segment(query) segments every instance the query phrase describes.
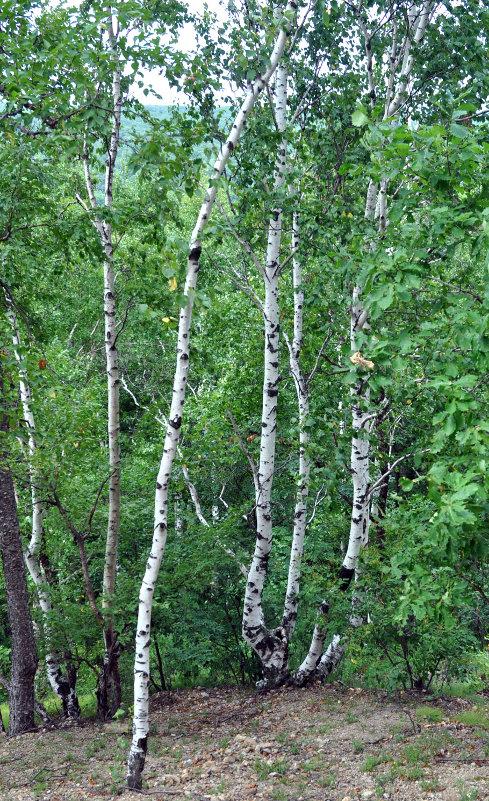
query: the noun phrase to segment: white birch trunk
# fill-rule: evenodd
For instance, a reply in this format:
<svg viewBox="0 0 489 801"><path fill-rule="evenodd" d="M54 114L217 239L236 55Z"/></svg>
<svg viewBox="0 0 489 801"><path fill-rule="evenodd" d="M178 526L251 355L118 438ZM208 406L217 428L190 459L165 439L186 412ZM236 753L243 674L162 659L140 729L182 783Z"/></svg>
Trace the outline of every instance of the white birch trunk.
<svg viewBox="0 0 489 801"><path fill-rule="evenodd" d="M340 569L341 589L346 590L357 570L360 550L368 544L370 517L369 481L370 428L372 417L369 413L370 391L368 383L369 373L365 371L351 391L352 399L352 420L353 432L350 464L353 482L353 499L348 546ZM433 15L434 7L432 0L426 0L419 6L413 5L407 13L407 29L400 47L398 47L398 27L394 20L389 62L389 70L383 120L387 120L397 115L407 96L407 89L414 64L413 46L419 46ZM365 204L365 218L371 221L378 218L378 232L382 235L387 225L387 179L382 179L379 187L370 181ZM355 285L353 292L351 318L351 350L357 353L356 333L368 327L368 313L363 307L361 286ZM334 635L333 639L318 664L317 672L320 678L327 676L336 666L343 656L345 647L340 641L338 635ZM367 75L371 105L375 105L376 95L371 43L364 21L359 21L365 41ZM349 622L355 626L361 623L359 616L353 613Z"/></svg>
<svg viewBox="0 0 489 801"><path fill-rule="evenodd" d="M288 639L286 629L282 626L270 631L266 626L262 605L263 589L268 570L268 563L272 545L272 518L271 499L275 466L278 388L279 382L279 270L282 229L282 210L277 208L273 212L269 222L266 261L264 272L265 298L263 311L264 323L264 368L260 454L255 486L255 499L257 531L254 553L247 580L244 603L242 629L244 639L254 650L260 659L264 673L263 686L279 686L288 674ZM278 129L284 135L286 129L287 91L287 72L284 66L277 68L275 117ZM284 184L286 164L286 140L283 136L276 162L274 189L278 189Z"/></svg>
<svg viewBox="0 0 489 801"><path fill-rule="evenodd" d="M290 21L284 16L270 59L270 63L266 71L253 81L214 166L211 184L206 192L191 239L184 293L189 302L181 310L179 320L176 366L171 407L161 463L156 482L153 541L140 591L135 651L133 736L128 761L127 785L140 790L146 755L149 727L149 678L150 670L149 653L153 594L166 543L168 498L169 483L181 427L189 363L190 330L193 302L202 251L201 236L208 222L217 195L217 180L222 174L229 158L237 144L245 122L257 98L267 84L279 63L287 42ZM285 13L295 12L296 0L289 0Z"/></svg>
<svg viewBox="0 0 489 801"><path fill-rule="evenodd" d="M61 700L64 712L67 717L77 719L80 715L80 708L75 688L63 674L56 650L52 646L52 635L50 629L49 616L52 610L49 585L40 564L40 553L42 545L43 531L44 505L39 486L39 471L36 465L37 442L35 436L36 427L32 406L32 396L26 369L20 365L22 361L20 354L21 345L20 334L14 310L10 307L8 316L12 329L12 337L15 357L19 365L19 389L24 421L27 427L28 439L28 464L32 511L32 524L30 541L24 553L25 563L35 586L42 614L42 626L46 647L46 654L45 658L47 677L52 690Z"/></svg>
<svg viewBox="0 0 489 801"><path fill-rule="evenodd" d="M77 200L91 215L92 221L98 233L104 254L104 339L106 359L107 387L107 423L109 458L109 508L104 562L102 607L104 614L104 663L97 692L99 717L111 717L120 705L121 691L118 667L118 654L119 648L111 609L115 591L121 504L121 462L120 443L119 357L117 345L116 308L113 237L111 223L100 218L90 169L88 144L85 139L82 158L89 206L77 194ZM112 113L113 121L105 172L104 205L108 210L113 208L113 184L119 144L122 103L121 88L121 70L118 49L119 23L110 13L107 19L109 45L113 62L112 85Z"/></svg>
<svg viewBox="0 0 489 801"><path fill-rule="evenodd" d="M105 616L104 639L105 643L103 693L112 696L103 701L110 716L116 712L121 702L120 680L118 672L118 647L111 608L115 592L118 545L120 526L121 500L121 457L119 439L120 434L119 357L117 346L115 285L112 232L111 223L102 223L104 231L103 245L105 253L104 270L104 307L107 384L109 467L110 472L108 521L104 563L102 608ZM115 65L112 84L113 122L109 151L106 164L104 202L106 208L113 208L113 183L119 143L122 100L120 83L121 79L120 65L117 50L117 35L113 28L114 22L109 18L109 38Z"/></svg>
<svg viewBox="0 0 489 801"><path fill-rule="evenodd" d="M299 415L299 464L298 481L294 514L293 533L282 627L285 629L289 643L294 632L297 616L301 569L307 521L307 502L309 491L310 467L310 458L308 453L309 435L306 425L309 417L309 389L300 364L300 355L303 339L303 317L304 295L302 280L302 268L299 256L294 255L293 262L294 316L294 332L292 344L287 340L290 368L296 390ZM298 215L296 211L293 215L292 228L292 248L297 255L300 240Z"/></svg>

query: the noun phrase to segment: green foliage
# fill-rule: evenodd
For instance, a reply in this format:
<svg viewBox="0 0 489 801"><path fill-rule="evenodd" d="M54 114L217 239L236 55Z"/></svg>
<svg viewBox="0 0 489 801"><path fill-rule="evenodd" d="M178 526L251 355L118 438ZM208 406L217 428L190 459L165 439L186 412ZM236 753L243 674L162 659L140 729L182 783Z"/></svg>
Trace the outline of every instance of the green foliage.
<svg viewBox="0 0 489 801"><path fill-rule="evenodd" d="M487 124L485 120L487 14L469 1L440 14L416 56L409 95L397 119L381 118L386 81L378 79L378 98L367 98L363 54L351 6L316 4L300 34L300 47L288 55L291 125L288 134L288 192L274 190L274 166L281 139L266 95L257 104L218 191L218 210L205 233L193 328L189 390L181 441L182 455L210 527L200 524L179 463L172 476L168 543L153 610L152 674L158 687L256 681L260 667L240 637L244 579L236 563L249 564L255 538L253 477L229 420L231 410L250 457L256 461L260 450L263 318L250 297L260 302L268 220L279 203L283 210L283 258L290 256L292 213L300 212L304 307L303 371L314 371L307 428L312 469L309 506L321 498L309 527L302 565L301 608L290 656L295 667L307 651L318 605L325 598L333 599L327 632L348 635L352 596L338 591L338 569L351 518L350 388L359 380L348 338L352 286L362 285L371 328L358 334L358 346L374 366L369 380L372 410L381 410L371 433L371 482L395 463L371 525L371 544L354 591L356 608L372 621L352 635L343 675L389 687L437 686L472 674L474 652L483 649L489 628L488 518L488 291L489 203ZM86 141L99 200L112 120L109 107L113 61L101 31L106 10L89 2L76 11L43 3L9 2L0 9L1 62L0 251L2 282L15 300L22 332L21 364L29 376L39 446L33 460L47 504L42 562L52 590L51 643L60 653L70 651L82 694L93 689L103 652L99 627L90 610L74 540L53 502L53 485L75 527L83 533L95 595L101 600L106 515L107 445L100 244L89 215L73 200L83 184L80 156ZM153 489L164 436L160 420L170 401L178 316L186 301L183 290L188 243L213 155L226 133L239 91L263 69L276 29L269 7L251 6L245 22L236 7L225 24L205 9L194 24L200 38L193 54L179 53L174 42L188 11L178 3L131 2L119 4L124 105L114 207L100 212L114 230L121 365L122 522L116 593L111 610L122 646L121 669L127 697L130 693L133 628L139 582L151 541ZM299 461L297 403L283 339L273 506L273 544L264 608L267 621L279 625L286 583ZM9 410L22 535L28 542L31 520L25 428L17 403L19 368L11 351L9 326L1 315L2 358L11 380ZM145 68L157 69L186 94L180 106L145 106L130 97ZM370 180L389 183L388 225L381 237L364 216L364 196ZM288 262L281 275L281 330L292 338L294 290ZM8 674L9 637L5 603L0 599L0 668ZM391 28L380 25L371 43L380 76ZM39 638L41 657L49 645Z"/></svg>

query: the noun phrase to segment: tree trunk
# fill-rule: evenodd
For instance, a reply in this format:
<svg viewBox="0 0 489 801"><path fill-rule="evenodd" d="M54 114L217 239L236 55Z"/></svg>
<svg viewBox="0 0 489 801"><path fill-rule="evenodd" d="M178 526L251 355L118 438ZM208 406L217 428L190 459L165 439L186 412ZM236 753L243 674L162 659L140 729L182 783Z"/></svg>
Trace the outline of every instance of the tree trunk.
<svg viewBox="0 0 489 801"><path fill-rule="evenodd" d="M370 364L357 349L357 333L368 328L368 312L364 309L362 299L362 287L355 285L352 298L350 338L353 355L350 360L360 369L358 381L351 391L353 432L350 464L353 481L353 501L347 550L340 569L341 590L346 591L356 573L360 551L368 542L370 515L369 477L370 429L376 416L369 413L370 391L368 383ZM412 5L405 17L406 29L402 42L398 42L398 23L393 19L391 44L388 61L388 74L383 121L396 116L407 98L407 89L414 64L413 47L419 46L433 15L434 7L432 0L425 0L420 6ZM325 620L329 604L325 600L320 607L308 655L295 675L304 683L311 679L315 671L318 678L324 679L336 666L342 658L345 648L338 634L334 635L323 655L317 659L326 639ZM378 217L378 231L381 236L387 225L387 198L388 180L383 178L378 186L371 181L367 190L365 206L365 219L372 222ZM364 41L370 102L373 110L377 99L373 58L372 39L375 34L370 35L363 17L359 15L358 21ZM361 621L354 610L349 622L357 626Z"/></svg>
<svg viewBox="0 0 489 801"><path fill-rule="evenodd" d="M8 464L8 417L2 412L0 430L4 438L0 454L0 546L6 591L7 609L12 638L11 667L9 690L10 714L9 735L13 736L34 729L34 682L38 659L30 611L27 584L12 474ZM3 385L4 377L0 371L0 381Z"/></svg>
<svg viewBox="0 0 489 801"><path fill-rule="evenodd" d="M289 678L288 658L289 638L286 628L282 625L272 630L268 629L265 622L262 604L263 591L268 569L268 563L272 545L272 516L271 501L275 464L278 389L279 385L279 269L282 228L282 210L278 208L273 211L269 224L266 262L263 276L265 287L265 300L263 308L264 328L264 373L262 399L262 414L259 464L254 476L257 535L252 563L249 571L245 594L242 629L244 639L253 649L261 661L263 672L263 681L258 684L263 687L278 687ZM286 145L287 73L285 66L277 68L275 116L277 127L283 136L276 162L274 189L278 190L285 183Z"/></svg>
<svg viewBox="0 0 489 801"><path fill-rule="evenodd" d="M52 609L49 584L40 564L40 555L43 537L44 502L41 495L39 471L35 463L37 447L35 422L32 407L32 397L26 369L22 367L20 334L15 313L7 300L9 307L8 315L13 332L13 340L15 356L19 366L19 387L24 419L27 428L29 477L32 503L32 525L30 542L24 553L25 562L36 589L43 618L42 626L47 647L45 660L48 680L52 690L61 700L64 713L67 717L77 719L80 715L80 708L73 678L68 672L64 676L57 652L51 645L52 637L49 627L49 615Z"/></svg>
<svg viewBox="0 0 489 801"><path fill-rule="evenodd" d="M109 505L103 579L102 607L104 616L104 659L97 692L97 716L103 720L112 717L119 707L121 700L121 684L118 664L120 649L112 611L116 581L116 573L121 507L121 461L120 444L119 355L117 347L116 308L113 236L111 223L101 219L97 211L98 207L90 170L88 144L85 138L82 156L89 206L77 196L78 200L85 209L94 212L92 220L99 236L104 253L104 308L107 385L107 424L109 455ZM107 23L110 53L114 66L112 76L112 107L113 121L105 171L104 206L110 210L113 205L113 185L120 135L122 101L121 90L121 70L118 49L119 24L110 13Z"/></svg>
<svg viewBox="0 0 489 801"><path fill-rule="evenodd" d="M131 788L140 789L146 756L149 728L149 652L153 593L166 543L168 499L169 484L180 432L189 364L190 329L194 296L202 251L201 235L208 222L217 195L217 180L222 174L228 160L238 141L245 122L257 98L265 87L280 61L287 41L290 22L285 15L267 69L253 81L214 166L211 183L206 192L191 239L184 294L188 300L180 312L177 347L177 362L174 379L172 401L161 463L156 483L153 540L140 592L136 640L136 651L134 673L134 704L133 737L128 760L127 784ZM290 15L296 8L296 0L289 0L285 13Z"/></svg>

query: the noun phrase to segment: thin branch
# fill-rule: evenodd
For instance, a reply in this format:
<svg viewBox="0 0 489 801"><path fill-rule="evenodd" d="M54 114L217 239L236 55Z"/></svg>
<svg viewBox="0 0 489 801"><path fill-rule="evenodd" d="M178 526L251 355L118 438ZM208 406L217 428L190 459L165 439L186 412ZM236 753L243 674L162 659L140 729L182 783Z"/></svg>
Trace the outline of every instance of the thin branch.
<svg viewBox="0 0 489 801"><path fill-rule="evenodd" d="M327 494L327 490L325 490L325 485L323 485L318 491L314 502L312 511L310 516L306 524L306 528L312 523L316 515L317 509L321 502L326 498Z"/></svg>
<svg viewBox="0 0 489 801"><path fill-rule="evenodd" d="M223 484L220 494L218 498L227 510L229 508L229 504L223 500L222 496L226 486L226 484Z"/></svg>
<svg viewBox="0 0 489 801"><path fill-rule="evenodd" d="M426 277L432 281L443 285L447 287L455 290L459 293L468 295L472 297L481 304L483 303L482 297L476 293L466 289L462 289L462 288L438 278L430 275Z"/></svg>
<svg viewBox="0 0 489 801"><path fill-rule="evenodd" d="M312 369L309 373L306 378L306 384L309 385L317 370L319 365L319 362L323 354L324 349L329 341L333 332L329 331L327 336L324 340L318 352L315 363ZM334 366L339 366L338 364Z"/></svg>
<svg viewBox="0 0 489 801"><path fill-rule="evenodd" d="M240 244L250 257L257 268L261 276L265 279L265 272L261 263L251 247L248 241L240 236L229 219L220 202L216 199L215 204L219 209L229 226L231 233L239 244Z"/></svg>
<svg viewBox="0 0 489 801"><path fill-rule="evenodd" d="M110 478L109 474L102 482L97 493L94 503L90 512L88 520L87 531L84 536L84 540L90 535L91 531L93 517L95 512L103 489L105 485Z"/></svg>
<svg viewBox="0 0 489 801"><path fill-rule="evenodd" d="M240 279L239 275L235 269L230 265L232 271L235 275L231 275L224 270L218 267L217 265L210 255L208 257L210 262L220 274L230 278L236 285L249 299L259 310L263 315L264 309L260 299L249 285L249 283L244 284ZM225 259L229 262L228 258L225 254L221 254Z"/></svg>
<svg viewBox="0 0 489 801"><path fill-rule="evenodd" d="M141 406L137 400L136 396L134 394L130 389L128 386L122 373L120 375L120 380L121 384L124 389L131 397L138 408L144 408L146 409L148 407L141 407Z"/></svg>
<svg viewBox="0 0 489 801"><path fill-rule="evenodd" d="M178 447L179 456L182 458L182 471L191 496L192 501L194 505L197 516L202 525L207 528L211 527L209 523L204 516L202 512L201 506L196 487L190 479L187 466L183 461L182 450ZM248 577L248 572L245 566L239 560L235 553L228 547L216 536L216 542L218 546L233 558L243 576L247 579Z"/></svg>
<svg viewBox="0 0 489 801"><path fill-rule="evenodd" d="M258 493L259 484L258 479L258 474L256 465L244 444L240 433L237 425L232 414L231 410L227 410L227 413L230 419L233 429L238 440L239 446L248 461L253 477L255 487Z"/></svg>
<svg viewBox="0 0 489 801"><path fill-rule="evenodd" d="M366 501L372 494L384 481L393 471L398 464L408 458L412 457L417 454L413 452L405 455L398 458L380 478L375 481L373 485L369 489L366 495ZM425 449L419 452L421 454L429 453L432 449Z"/></svg>
<svg viewBox="0 0 489 801"><path fill-rule="evenodd" d="M88 562L85 547L84 537L80 531L74 526L68 515L67 511L62 505L54 485L49 485L54 503L57 507L67 527L72 534L79 551L82 570L84 578L86 591L90 606L94 615L101 625L104 626L104 618L96 603L95 596L88 568Z"/></svg>
<svg viewBox="0 0 489 801"><path fill-rule="evenodd" d="M118 339L120 335L124 329L127 321L128 315L130 310L135 307L135 303L133 302L133 298L130 298L125 309L123 318L119 321L118 325L120 326L115 336L112 344L112 348L115 348Z"/></svg>

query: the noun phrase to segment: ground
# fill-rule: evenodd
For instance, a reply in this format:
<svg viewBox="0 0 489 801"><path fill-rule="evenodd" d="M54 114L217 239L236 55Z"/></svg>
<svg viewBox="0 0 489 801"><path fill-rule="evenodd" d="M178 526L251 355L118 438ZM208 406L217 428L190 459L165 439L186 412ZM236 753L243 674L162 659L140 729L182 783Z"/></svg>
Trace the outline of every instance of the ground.
<svg viewBox="0 0 489 801"><path fill-rule="evenodd" d="M402 694L373 693L335 683L303 690L287 689L266 694L233 689L195 689L163 693L153 698L149 752L145 772L145 795L154 800L197 801L272 801L382 801L489 801L489 698L481 694L468 699ZM130 738L127 721L101 725L85 721L81 725L42 729L13 739L0 738L0 798L4 801L101 801L121 793L124 801L139 801L144 795L124 789L125 764Z"/></svg>

